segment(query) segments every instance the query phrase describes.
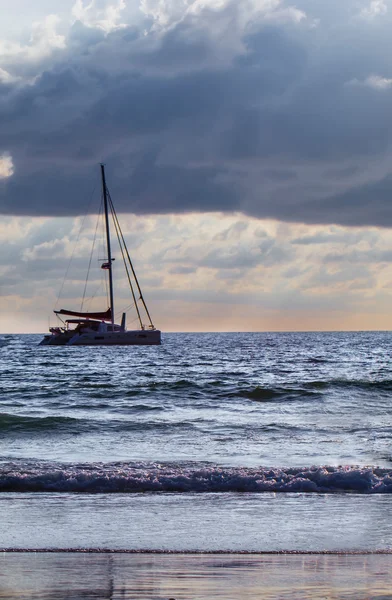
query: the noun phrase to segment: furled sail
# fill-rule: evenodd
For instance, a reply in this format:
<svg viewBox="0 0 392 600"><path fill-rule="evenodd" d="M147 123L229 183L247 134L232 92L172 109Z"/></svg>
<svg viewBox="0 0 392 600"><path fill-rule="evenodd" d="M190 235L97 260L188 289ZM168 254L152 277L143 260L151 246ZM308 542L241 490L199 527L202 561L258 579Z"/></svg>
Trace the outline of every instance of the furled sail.
<svg viewBox="0 0 392 600"><path fill-rule="evenodd" d="M84 312L72 311L64 309L59 310L54 312L59 315L65 315L79 317L89 319L94 319L104 321L112 321L112 312L110 308L105 312Z"/></svg>

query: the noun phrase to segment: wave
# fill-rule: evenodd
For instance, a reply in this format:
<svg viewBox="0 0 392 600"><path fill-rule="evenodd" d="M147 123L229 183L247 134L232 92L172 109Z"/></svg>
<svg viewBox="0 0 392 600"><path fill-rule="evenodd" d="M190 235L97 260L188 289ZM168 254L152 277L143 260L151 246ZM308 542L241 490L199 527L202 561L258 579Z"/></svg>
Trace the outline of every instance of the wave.
<svg viewBox="0 0 392 600"><path fill-rule="evenodd" d="M316 392L309 390L297 388L288 388L284 387L278 388L265 388L257 386L255 388L245 389L233 392L231 395L235 397L241 397L260 402L269 402L283 400L297 399L315 395Z"/></svg>
<svg viewBox="0 0 392 600"><path fill-rule="evenodd" d="M141 493L152 492L181 493L261 493L265 492L288 493L313 493L334 494L338 493L379 494L392 493L392 471L387 469L351 467L269 468L252 469L248 468L227 468L205 465L200 467L175 465L114 463L110 464L70 465L63 465L55 463L40 463L19 465L14 463L0 465L0 492L62 492L93 493Z"/></svg>
<svg viewBox="0 0 392 600"><path fill-rule="evenodd" d="M193 388L197 388L201 387L199 384L190 380L182 379L177 380L169 381L156 381L145 383L139 384L138 388L153 389L180 389Z"/></svg>
<svg viewBox="0 0 392 600"><path fill-rule="evenodd" d="M171 431L175 429L194 429L196 420L192 421L183 420L179 421L149 420L136 421L120 419L101 420L89 419L80 419L72 417L59 416L41 417L36 417L26 416L4 413L0 413L0 433L4 435L8 433L11 434L27 435L32 434L49 434L55 432L59 434L66 433L83 433L101 430L132 431L136 432L141 431ZM135 412L152 411L160 411L159 407L150 407L142 405L138 405L133 408ZM204 418L199 420L204 422Z"/></svg>
<svg viewBox="0 0 392 600"><path fill-rule="evenodd" d="M4 413L0 413L0 432L3 433L10 432L27 433L37 431L51 431L61 429L68 429L71 427L76 427L80 428L83 424L83 422L77 419L69 417L34 417L26 416Z"/></svg>
<svg viewBox="0 0 392 600"><path fill-rule="evenodd" d="M200 399L204 402L241 399L248 401L263 403L318 400L330 391L339 392L351 388L356 394L374 392L384 396L392 391L392 379L378 381L354 379L339 379L303 380L289 382L273 386L269 385L242 383L236 378L231 377L223 378L203 382L184 379L175 379L171 381L145 381L126 386L122 383L117 385L104 382L84 382L79 385L78 390L86 404L84 408L88 409L87 403L96 400L106 401L123 400L136 401L139 406L148 406L148 402L153 398L156 407L157 399L161 402L168 398L178 398L184 401ZM50 381L44 386L27 385L24 380L9 387L0 388L0 400L9 397L20 397L26 401L37 398L50 401L54 398L66 398L73 393L73 389L66 386L62 383L57 385Z"/></svg>
<svg viewBox="0 0 392 600"><path fill-rule="evenodd" d="M354 388L360 388L366 391L373 390L390 392L392 389L392 380L389 379L381 380L345 379L340 379L320 380L305 382L304 387L308 389L324 389L332 387L341 388L345 388L349 387Z"/></svg>
<svg viewBox="0 0 392 600"><path fill-rule="evenodd" d="M235 390L228 394L230 397L240 397L261 402L270 402L282 400L295 400L308 398L318 396L325 391L332 389L336 389L355 388L359 391L369 392L373 391L382 392L392 392L392 380L373 381L369 380L332 379L330 380L310 381L298 382L297 387L286 386L276 387L265 387L259 386L248 388Z"/></svg>
<svg viewBox="0 0 392 600"><path fill-rule="evenodd" d="M331 362L329 359L327 359L319 357L309 357L307 360L308 363L315 364L323 364Z"/></svg>
<svg viewBox="0 0 392 600"><path fill-rule="evenodd" d="M270 402L282 400L291 400L315 397L330 389L349 388L354 388L365 391L383 391L388 392L392 391L392 380L388 379L375 381L371 380L335 378L322 380L308 380L298 381L276 386L266 386L260 385L245 387L237 385L231 377L218 380L207 381L203 383L183 379L171 381L158 381L142 384L124 393L128 395L142 394L148 391L174 392L182 390L188 393L196 393L204 396L217 395L221 398L242 398L262 402Z"/></svg>

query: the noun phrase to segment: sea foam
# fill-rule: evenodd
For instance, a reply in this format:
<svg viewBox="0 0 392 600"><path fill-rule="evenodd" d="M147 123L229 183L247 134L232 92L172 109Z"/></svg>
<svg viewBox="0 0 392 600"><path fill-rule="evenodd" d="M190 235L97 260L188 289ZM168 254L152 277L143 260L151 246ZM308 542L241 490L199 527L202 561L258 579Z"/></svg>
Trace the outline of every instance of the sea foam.
<svg viewBox="0 0 392 600"><path fill-rule="evenodd" d="M0 492L67 492L90 493L136 493L155 492L178 493L221 493L225 492L248 493L274 492L279 493L346 493L377 494L392 493L392 471L388 469L357 467L255 468L231 468L206 465L174 465L151 463L121 463L78 465L67 465L41 462L25 464L11 463L0 465Z"/></svg>

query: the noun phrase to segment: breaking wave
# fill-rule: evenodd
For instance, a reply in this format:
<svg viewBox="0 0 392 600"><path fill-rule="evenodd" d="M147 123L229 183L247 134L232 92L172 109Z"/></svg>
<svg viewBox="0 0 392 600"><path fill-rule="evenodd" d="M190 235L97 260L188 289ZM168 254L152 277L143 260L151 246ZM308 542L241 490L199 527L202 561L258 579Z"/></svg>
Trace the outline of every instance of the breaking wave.
<svg viewBox="0 0 392 600"><path fill-rule="evenodd" d="M192 466L122 463L79 465L65 465L44 462L24 464L10 463L0 465L0 492L67 492L90 493L136 493L155 492L178 493L222 493L226 492L247 493L275 492L280 493L321 493L325 494L342 493L377 494L392 493L392 471L388 469L351 467L271 468L226 468L214 466Z"/></svg>

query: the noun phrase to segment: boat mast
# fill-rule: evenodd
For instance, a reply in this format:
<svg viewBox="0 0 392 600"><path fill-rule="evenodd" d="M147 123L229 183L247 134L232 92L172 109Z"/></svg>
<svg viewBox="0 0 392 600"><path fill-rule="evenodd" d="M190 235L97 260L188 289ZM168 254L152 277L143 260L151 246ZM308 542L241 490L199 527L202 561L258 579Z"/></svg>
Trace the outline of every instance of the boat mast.
<svg viewBox="0 0 392 600"><path fill-rule="evenodd" d="M104 164L101 164L102 185L104 205L106 230L107 250L109 269L109 281L110 301L111 317L112 327L112 331L114 331L114 304L113 287L112 264L111 248L110 239L109 219L108 204L108 198L105 175Z"/></svg>

